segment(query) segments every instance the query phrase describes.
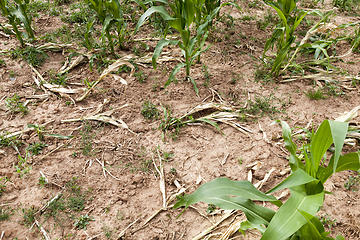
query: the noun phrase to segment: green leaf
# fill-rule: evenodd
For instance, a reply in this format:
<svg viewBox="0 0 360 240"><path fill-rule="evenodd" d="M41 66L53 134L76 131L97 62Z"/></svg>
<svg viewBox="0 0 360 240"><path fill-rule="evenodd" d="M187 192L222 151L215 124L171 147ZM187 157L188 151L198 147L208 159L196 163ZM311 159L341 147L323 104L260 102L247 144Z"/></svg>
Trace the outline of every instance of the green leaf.
<svg viewBox="0 0 360 240"><path fill-rule="evenodd" d="M164 89L170 85L175 78L175 76L181 69L182 68L186 66L186 63L180 63L176 66L175 66L170 75L166 83L165 84Z"/></svg>
<svg viewBox="0 0 360 240"><path fill-rule="evenodd" d="M45 134L45 136L49 136L61 139L70 139L74 137L75 136L69 135L68 136L57 134Z"/></svg>
<svg viewBox="0 0 360 240"><path fill-rule="evenodd" d="M163 47L167 46L169 44L175 45L179 43L179 40L173 40L161 39L157 44L154 51L152 58L152 64L155 70L156 68L156 61L157 59L160 55L162 51Z"/></svg>
<svg viewBox="0 0 360 240"><path fill-rule="evenodd" d="M297 156L296 151L297 153L297 147L295 143L293 143L291 136L291 130L289 126L286 122L277 120L279 121L276 121L272 124L276 123L280 122L280 123L282 127L283 137L285 144L286 149L290 152L289 164L293 172L300 168L304 168L304 164L301 161Z"/></svg>
<svg viewBox="0 0 360 240"><path fill-rule="evenodd" d="M238 209L242 210L246 216L248 221L252 224L256 225L260 225L264 224L266 226L268 225L275 213L275 211L261 206L256 204L249 199L239 197L217 196L219 197L204 197L201 201L218 206L219 208L227 210Z"/></svg>
<svg viewBox="0 0 360 240"><path fill-rule="evenodd" d="M269 201L277 205L277 206L281 206L282 203L273 196L264 194L253 186L249 181L233 181L227 178L218 178L214 180L204 184L197 189L194 193L185 197L180 200L175 204L174 208L178 208L184 205L186 208L192 204L202 201L207 198L223 196L241 196L242 198L255 200L262 201Z"/></svg>
<svg viewBox="0 0 360 240"><path fill-rule="evenodd" d="M291 189L291 196L286 203L282 205L272 219L268 227L260 240L282 240L288 238L308 222L298 210L306 212L313 215L317 212L322 205L324 200L324 194L323 192L313 195L306 195L302 192L298 192Z"/></svg>
<svg viewBox="0 0 360 240"><path fill-rule="evenodd" d="M162 18L166 21L173 20L175 20L175 18L171 17L167 12L163 6L154 6L150 8L149 8L140 18L138 22L134 31L134 35L138 30L144 23L147 17L148 17L152 14L157 12L158 13L159 13Z"/></svg>
<svg viewBox="0 0 360 240"><path fill-rule="evenodd" d="M335 172L337 168L338 164L339 156L340 158L341 151L343 147L347 132L348 128L348 122L341 122L333 121L329 121L329 123L333 140L335 148L334 159L334 163L333 172Z"/></svg>
<svg viewBox="0 0 360 240"><path fill-rule="evenodd" d="M211 125L220 131L222 134L223 135L225 136L226 135L222 132L217 123L206 118L200 118L195 120L198 121L210 124Z"/></svg>
<svg viewBox="0 0 360 240"><path fill-rule="evenodd" d="M358 152L354 152L356 153L349 153L343 156L341 155L339 158L335 171L336 172L344 171L349 170L358 171L360 168L360 157ZM318 172L317 177L322 183L325 183L328 178L335 172L333 172L334 166L334 156L330 159L328 167L324 168L325 167L320 167Z"/></svg>
<svg viewBox="0 0 360 240"><path fill-rule="evenodd" d="M312 215L311 215L306 212L302 211L299 210L299 211L307 221L308 222L304 226L299 229L300 236L304 239L318 240L322 240L331 232L325 232L325 230L323 224L319 221L320 220Z"/></svg>
<svg viewBox="0 0 360 240"><path fill-rule="evenodd" d="M299 169L294 172L288 177L275 187L265 193L268 194L269 194L274 192L285 188L289 188L302 185L310 182L317 181L319 181L318 180L312 177L304 171L301 169Z"/></svg>

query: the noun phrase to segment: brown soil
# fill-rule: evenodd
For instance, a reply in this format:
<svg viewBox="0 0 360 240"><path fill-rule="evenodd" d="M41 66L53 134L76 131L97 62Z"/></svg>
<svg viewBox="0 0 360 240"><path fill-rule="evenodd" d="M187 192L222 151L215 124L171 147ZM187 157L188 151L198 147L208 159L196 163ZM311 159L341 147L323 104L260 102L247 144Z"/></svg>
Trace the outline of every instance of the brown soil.
<svg viewBox="0 0 360 240"><path fill-rule="evenodd" d="M248 180L249 165L258 161L260 168L252 171L254 184L261 180L271 169L276 168L260 190L267 191L287 177L279 173L288 167L287 152L281 139L281 128L277 125L270 125L274 119L283 119L292 127L306 127L311 119L315 129L324 119L333 119L357 106L360 100L358 88L351 90L342 89L346 94L313 101L303 93L313 88L313 79L303 79L281 84L281 78L266 82L256 80L255 73L262 69L261 59L266 39L271 35L271 29L259 30L257 22L270 9L259 1L259 8L249 8L246 2L241 2L243 13L227 8L221 12L230 13L235 20L233 28L226 25L226 20L218 22L208 41L211 46L202 56L201 64L194 65L191 71L199 89L199 97L195 92L191 83L182 80L183 72L178 76L179 84L173 83L164 90L163 86L176 62L166 62L158 66L157 72L148 64L138 66L148 78L142 83L128 73L119 74L127 81L127 87L109 76L101 81L93 92L83 101L72 104L69 98L54 93L46 100L33 100L27 105L30 111L27 115L8 112L6 107L1 108L0 131L11 133L24 130L27 124L47 124L45 128L50 133L75 136L70 141L46 136L43 142L47 144L39 155L33 156L27 160L31 170L22 177L14 168L18 162L18 152L11 147L0 147L0 176L10 179L0 197L0 204L3 211L12 211L9 220L0 222L1 239L43 239L44 235L37 226L27 225L23 215L29 216L28 210L35 209L35 218L52 239L90 239L95 236L99 239L116 239L123 230L124 239L191 239L221 219L223 213L215 215L206 215L207 204L200 203L188 209L177 219L182 209L163 209L143 227L145 221L163 207L163 199L159 186L160 178L153 164L159 165L160 156L165 177L166 196L170 197L179 191L174 184L175 179L191 193L201 184L219 177L227 177L233 180ZM267 99L277 110L273 113L256 113L254 118L245 116L245 122L236 121L251 132L245 133L225 124L218 124L223 134L212 126L204 124L193 124L182 127L175 139L168 134L177 134L175 129L166 132L164 142L159 125L164 117L162 106L172 108L172 116L181 117L193 108L205 102L224 103L237 109L259 97ZM346 190L344 184L352 173L342 172L332 176L325 188L335 194L326 196L325 203L318 216L328 214L335 223L332 227L330 236L335 237L339 232L347 239L359 239L360 210L359 192ZM5 99L13 97L16 92L23 102L30 96L45 94L33 83L35 74L24 60L11 58L8 53L1 56L7 65L0 68L0 105L5 107ZM79 119L92 113L106 99L110 100L101 108L102 112L128 105L114 112L112 117L124 121L130 130L93 121L61 122L67 119ZM79 88L85 78L94 81L101 75L95 71L90 71L88 63L83 63L68 72L70 78L66 84L71 88ZM69 53L63 52L48 52L49 58L38 70L48 81L50 69L59 70ZM53 31L64 24L59 18L42 14L34 20L37 35ZM333 64L354 75L359 75L359 53L351 53L344 60ZM144 101L151 101L161 114L157 120L146 120L141 112ZM27 145L39 141L37 134L32 131L20 135L20 139L25 143L17 149L24 157ZM17 39L0 35L0 49L4 53L19 46ZM65 209L51 212L50 208L39 210L61 192L58 203L62 203ZM93 217L86 229L80 230L73 225L80 217L86 215ZM244 217L239 213L232 216L213 232L224 233L231 220ZM257 231L248 231L245 237L236 232L236 239L261 239ZM339 17L331 21L336 23L354 21L354 17L340 13ZM70 200L75 198L83 203L84 208L69 208ZM350 47L344 40L338 47L338 55L344 54ZM39 185L40 170L50 182L44 186ZM90 142L91 153L84 155L85 135ZM168 47L163 51L171 51L172 56L180 54L176 47ZM202 69L202 64L207 66L211 75L207 80ZM150 53L157 42L145 42L151 47L148 52L142 49L143 54ZM346 147L346 151L357 151L359 145ZM132 51L117 51L120 56L129 55ZM255 15L256 19L244 21L242 17ZM144 37L149 29L143 31L136 37ZM14 80L10 80L11 71L17 73ZM320 7L333 8L329 3L323 6L319 3ZM81 94L71 94L74 100ZM85 127L93 129L85 134ZM112 176L101 167L102 163ZM216 233L211 239L218 239ZM86 50L78 48L79 53Z"/></svg>

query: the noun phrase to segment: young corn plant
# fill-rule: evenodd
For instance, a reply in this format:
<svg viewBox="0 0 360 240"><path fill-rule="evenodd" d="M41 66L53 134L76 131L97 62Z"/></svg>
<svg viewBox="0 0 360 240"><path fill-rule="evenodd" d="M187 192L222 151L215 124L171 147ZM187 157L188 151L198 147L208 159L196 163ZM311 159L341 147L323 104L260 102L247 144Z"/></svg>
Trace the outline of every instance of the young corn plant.
<svg viewBox="0 0 360 240"><path fill-rule="evenodd" d="M291 130L287 123L282 121L277 121L282 127L285 146L290 153L289 162L291 169L291 175L266 193L261 192L248 181L233 181L226 178L218 178L199 187L193 194L183 197L175 204L174 208L187 207L200 201L215 205L223 209L240 209L246 214L247 221L242 222L239 230L243 232L248 229L258 229L262 235L261 240L310 239L335 239L326 236L330 233L325 231L324 226L315 215L320 209L328 192L324 190L324 183L333 173L348 170L358 170L360 166L360 153L356 152L340 155L348 129L348 123L325 120L313 135L309 144L303 145L300 149L304 159L299 158L297 146L291 139ZM291 194L290 198L284 203L276 199L271 193L284 189L289 187ZM267 201L280 208L276 211L256 204L252 201ZM327 158L327 151L334 143L334 152L331 157ZM344 239L341 235L337 235L336 240Z"/></svg>
<svg viewBox="0 0 360 240"><path fill-rule="evenodd" d="M296 29L308 12L303 11L297 11L296 2L298 1L292 0L277 0L277 2L270 0L264 0L265 3L274 9L275 9L281 21L276 27L273 32L272 37L267 40L265 45L264 54L264 58L267 51L272 48L276 45L277 49L276 57L272 68L271 73L277 77L283 64L285 60L289 55L291 46L295 41L296 37L294 34L295 29ZM293 17L291 14L294 12Z"/></svg>
<svg viewBox="0 0 360 240"><path fill-rule="evenodd" d="M27 39L35 39L34 34L31 25L31 20L28 15L27 13L27 9L29 5L30 0L14 0L14 6L9 6L9 5L8 1L4 0L0 0L0 6L3 17L4 16L7 18L14 31L17 38L20 42L21 46L24 47L25 45L23 38L23 37ZM22 27L21 24L22 23L26 31L26 33L24 32L20 32L18 27ZM3 26L0 23L0 27L6 31L7 32L9 32L9 29L7 29Z"/></svg>
<svg viewBox="0 0 360 240"><path fill-rule="evenodd" d="M115 37L110 31L113 26L116 28L117 34L117 38L120 48L124 48L124 43L126 39L126 35L127 31L126 29L127 25L124 19L123 15L123 11L122 11L120 2L117 0L112 0L108 1L104 0L85 0L85 3L88 4L91 9L95 10L96 16L103 26L101 36L103 42L105 42L105 38L107 38L110 46L111 52L114 53L115 52L113 38ZM88 22L87 26L87 30L85 34L85 39L84 43L86 47L90 49L92 48L92 44L90 40L90 36L96 19L95 20L95 16L91 21Z"/></svg>
<svg viewBox="0 0 360 240"><path fill-rule="evenodd" d="M140 18L135 29L134 33L136 33L140 27L151 14L155 13L159 13L164 20L168 22L168 27L172 27L180 33L181 40L170 40L163 38L158 42L152 57L152 63L155 70L156 68L156 61L160 55L164 47L170 44L178 46L181 50L185 59L185 63L179 63L172 71L165 85L165 88L171 84L175 80L175 76L184 66L186 70L186 79L190 81L194 86L194 90L198 95L198 89L194 80L190 75L191 64L199 57L201 53L207 50L210 46L205 47L204 45L209 33L208 28L213 19L218 13L221 7L231 4L239 8L235 3L225 3L220 6L213 9L208 15L204 14L202 10L205 0L175 0L174 3L161 1L163 3L168 5L172 11L172 16L166 11L164 6L153 6L146 11ZM196 27L196 36L191 36L191 27L194 23ZM165 31L166 36L167 31Z"/></svg>

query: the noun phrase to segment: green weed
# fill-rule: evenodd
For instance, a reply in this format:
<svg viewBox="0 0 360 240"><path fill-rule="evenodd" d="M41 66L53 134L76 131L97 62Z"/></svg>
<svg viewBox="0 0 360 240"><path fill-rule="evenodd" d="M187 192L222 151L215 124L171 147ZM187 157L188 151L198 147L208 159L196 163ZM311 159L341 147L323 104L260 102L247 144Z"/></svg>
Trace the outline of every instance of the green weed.
<svg viewBox="0 0 360 240"><path fill-rule="evenodd" d="M141 113L144 117L145 118L151 120L158 119L159 117L159 112L155 105L152 104L151 101L145 101L142 105Z"/></svg>
<svg viewBox="0 0 360 240"><path fill-rule="evenodd" d="M32 206L27 209L25 208L21 209L23 214L23 224L27 226L27 227L31 227L35 220L35 215L37 211L37 210L38 209L33 206Z"/></svg>
<svg viewBox="0 0 360 240"><path fill-rule="evenodd" d="M75 227L79 229L83 229L86 230L87 226L88 224L89 226L90 221L94 221L94 218L89 216L86 214L85 216L83 215L82 214L74 224Z"/></svg>
<svg viewBox="0 0 360 240"><path fill-rule="evenodd" d="M134 78L135 76L137 80L141 83L145 82L148 77L144 74L145 73L141 70L138 71L133 74Z"/></svg>
<svg viewBox="0 0 360 240"><path fill-rule="evenodd" d="M9 220L11 215L12 215L13 211L10 207L6 208L0 208L0 222L4 221Z"/></svg>
<svg viewBox="0 0 360 240"><path fill-rule="evenodd" d="M323 225L328 227L329 229L336 224L337 219L332 220L331 218L331 214L326 213L326 214L318 216L317 217Z"/></svg>
<svg viewBox="0 0 360 240"><path fill-rule="evenodd" d="M0 67L5 67L6 66L6 62L2 59L0 59Z"/></svg>
<svg viewBox="0 0 360 240"><path fill-rule="evenodd" d="M2 183L0 183L0 198L2 194L6 189L6 183L8 180L8 178L6 177L2 177L1 179L0 177L0 182L4 180L4 182Z"/></svg>
<svg viewBox="0 0 360 240"><path fill-rule="evenodd" d="M28 107L24 106L22 102L20 102L20 97L19 97L16 92L12 98L6 98L5 100L5 104L9 111L10 111L13 113L20 112L24 115L28 114L30 110L29 111Z"/></svg>
<svg viewBox="0 0 360 240"><path fill-rule="evenodd" d="M316 91L313 89L308 90L307 92L304 92L306 96L310 98L311 99L316 100L325 99L326 97L323 92L322 88L318 88Z"/></svg>
<svg viewBox="0 0 360 240"><path fill-rule="evenodd" d="M356 174L353 174L348 177L350 178L346 180L344 184L344 187L348 190L355 191L359 191L360 183L360 179L359 174L355 175Z"/></svg>
<svg viewBox="0 0 360 240"><path fill-rule="evenodd" d="M84 122L82 129L80 129L79 133L81 137L80 144L80 149L82 149L83 154L86 155L92 155L93 150L92 147L92 142L96 135L96 133L92 133L93 129L91 125L87 122Z"/></svg>
<svg viewBox="0 0 360 240"><path fill-rule="evenodd" d="M15 148L20 147L18 146L25 144L15 136L9 138L6 136L10 133L6 133L4 134L0 134L0 147L6 147L11 146Z"/></svg>
<svg viewBox="0 0 360 240"><path fill-rule="evenodd" d="M203 84L206 88L207 87L210 85L210 77L213 75L211 74L210 73L208 69L208 66L204 64L202 64L202 71L204 75L205 80Z"/></svg>
<svg viewBox="0 0 360 240"><path fill-rule="evenodd" d="M29 146L25 149L27 150L33 155L37 155L41 153L42 152L42 148L46 147L49 145L44 143L38 142L34 142L36 143L29 144Z"/></svg>
<svg viewBox="0 0 360 240"><path fill-rule="evenodd" d="M49 57L44 51L36 49L37 48L31 47L27 47L23 49L19 48L14 50L9 51L9 52L14 59L15 57L15 59L20 57L34 67L38 67L42 65L45 62L46 58L50 58Z"/></svg>
<svg viewBox="0 0 360 240"><path fill-rule="evenodd" d="M208 204L207 211L206 209L207 214L213 213L216 209L217 208L216 205L212 204Z"/></svg>
<svg viewBox="0 0 360 240"><path fill-rule="evenodd" d="M38 180L38 182L39 188L40 188L44 187L47 183L46 178L44 176L40 176Z"/></svg>
<svg viewBox="0 0 360 240"><path fill-rule="evenodd" d="M17 164L13 163L13 166L18 174L20 174L20 177L23 178L23 176L29 174L32 168L29 164L28 166L27 160L30 156L30 154L26 151L24 159L22 156L18 155L18 159L19 159Z"/></svg>

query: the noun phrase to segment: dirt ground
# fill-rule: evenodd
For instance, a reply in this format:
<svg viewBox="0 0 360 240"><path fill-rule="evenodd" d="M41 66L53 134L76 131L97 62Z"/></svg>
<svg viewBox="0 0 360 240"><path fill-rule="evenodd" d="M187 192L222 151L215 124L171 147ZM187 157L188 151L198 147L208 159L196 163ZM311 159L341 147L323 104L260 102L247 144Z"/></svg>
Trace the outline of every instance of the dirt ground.
<svg viewBox="0 0 360 240"><path fill-rule="evenodd" d="M8 51L18 48L20 42L14 37L0 36L0 48L5 65L0 66L0 131L12 133L23 131L18 138L24 143L16 149L10 146L0 148L0 183L7 181L0 197L1 214L9 213L9 218L0 222L0 239L44 239L44 230L53 239L192 239L220 220L225 213L219 210L207 215L207 204L199 203L188 209L177 219L183 209L171 209L177 198L165 206L160 187L161 178L155 165L162 166L167 200L185 187L187 194L191 193L200 185L219 177L227 177L233 180L246 180L251 170L254 184L264 179L266 173L272 173L260 190L266 192L289 175L280 173L288 168L287 152L281 139L281 127L270 124L276 119L285 120L292 128L301 127L316 128L325 119L333 119L359 105L360 100L358 85L340 89L343 93L318 100L311 100L305 93L314 88L314 80L303 78L290 82L282 83L282 78L266 81L258 78L264 66L260 60L266 40L271 34L271 28L259 29L259 22L270 8L258 0L257 7L249 7L249 3L243 1L238 3L244 12L225 7L221 13L231 15L218 23L206 44L212 44L209 50L202 54L201 64L192 65L191 73L199 89L198 97L189 81L182 81L185 72L180 72L178 84L172 83L164 91L164 85L171 70L177 63L172 61L162 62L155 71L150 64L138 64L137 72L142 71L148 77L142 82L129 72L119 72L126 85L110 76L105 77L87 98L74 104L72 100L80 97L84 92L64 95L49 91L47 99L36 99L33 95L43 95L44 91L36 85L34 80L37 76L25 60L12 58ZM318 216L328 217L332 238L340 233L347 239L360 239L360 209L359 192L346 189L344 185L350 176L357 176L350 171L332 175L325 188L335 194L326 196L324 205ZM162 108L171 109L171 116L179 118L195 107L207 103L216 103L236 110L253 107L258 98L268 105L268 109L241 115L233 120L242 128L219 122L220 131L211 125L194 123L164 132L159 127L166 116ZM26 147L40 140L35 131L27 131L27 124L43 125L48 134L73 135L72 139L62 139L45 135L42 142L47 144L38 155L29 156L20 167L18 155L25 157ZM68 71L67 89L85 88L83 80L96 81L102 72L91 71L87 61ZM51 70L58 71L69 55L70 51L50 52L43 65L36 68L45 80L49 80ZM58 16L39 14L33 22L37 36L52 32L65 24ZM340 61L332 63L352 76L359 75L360 63L360 53L352 52ZM30 111L26 115L9 111L5 106L6 99L13 97L16 92L23 102L30 100L27 105ZM235 219L244 219L242 212L235 212L215 228L210 239L218 239ZM113 110L111 117L117 120L117 126L83 118L97 111L101 113ZM136 42L130 42L128 51L116 50L119 56L134 54L131 50L135 46L140 48L142 54L151 54L157 41L145 41L151 49L145 50ZM143 105L147 100L155 105L160 115L154 119L145 119L142 113ZM360 17L337 11L338 15L329 21L337 24L359 21ZM232 239L261 239L257 231L247 231L245 236L235 232ZM350 45L346 40L337 44L337 53L340 57L349 50ZM163 49L173 57L181 56L178 48L173 46ZM79 229L76 224L81 218L91 217L84 229ZM322 10L334 8L330 2L315 6ZM215 110L206 110L192 116L197 118L211 113ZM150 30L146 28L133 38L145 37ZM358 151L357 142L355 146L346 146L344 151ZM41 183L42 173L47 178L48 184ZM85 53L86 49L76 46L75 51ZM355 124L359 121L358 117L352 120ZM1 24L6 18L0 17ZM304 25L301 30L309 30ZM281 199L287 200L288 194Z"/></svg>

